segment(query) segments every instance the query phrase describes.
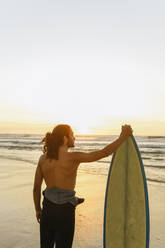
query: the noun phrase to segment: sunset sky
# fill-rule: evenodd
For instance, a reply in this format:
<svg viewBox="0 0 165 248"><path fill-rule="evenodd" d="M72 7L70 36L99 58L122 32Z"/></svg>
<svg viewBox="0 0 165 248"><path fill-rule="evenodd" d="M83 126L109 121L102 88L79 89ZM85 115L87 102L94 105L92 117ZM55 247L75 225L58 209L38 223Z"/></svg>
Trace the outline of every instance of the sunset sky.
<svg viewBox="0 0 165 248"><path fill-rule="evenodd" d="M8 0L1 2L0 11L0 105L0 133L42 133L59 123L67 123L73 126L76 133L85 134L119 134L121 124L130 123L136 135L165 135L165 28L164 1L141 0L135 1L114 0L110 1L100 0L65 0L55 1L31 0L27 1L21 0Z"/></svg>

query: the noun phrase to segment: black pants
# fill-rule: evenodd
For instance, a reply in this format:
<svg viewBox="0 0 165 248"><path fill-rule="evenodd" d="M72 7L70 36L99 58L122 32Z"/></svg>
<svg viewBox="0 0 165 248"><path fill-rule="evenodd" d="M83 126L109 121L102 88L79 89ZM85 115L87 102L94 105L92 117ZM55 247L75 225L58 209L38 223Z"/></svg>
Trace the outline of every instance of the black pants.
<svg viewBox="0 0 165 248"><path fill-rule="evenodd" d="M49 201L45 198L44 197L43 204L43 208L41 217L40 222L40 240L41 248L53 248L55 243L56 244L55 248L71 248L72 246L73 239L74 235L75 221L75 207L70 203L60 204L56 204Z"/></svg>

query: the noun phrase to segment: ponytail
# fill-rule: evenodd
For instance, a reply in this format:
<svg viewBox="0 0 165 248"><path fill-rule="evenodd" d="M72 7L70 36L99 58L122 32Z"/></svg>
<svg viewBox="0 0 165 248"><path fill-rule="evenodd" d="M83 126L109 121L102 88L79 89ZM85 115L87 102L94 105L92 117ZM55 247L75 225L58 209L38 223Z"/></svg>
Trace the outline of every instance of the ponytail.
<svg viewBox="0 0 165 248"><path fill-rule="evenodd" d="M62 144L63 146L64 139L63 141L64 136L68 136L71 128L69 127L71 126L67 125L62 124L55 127L52 132L47 132L45 136L42 140L41 143L44 143L43 151L46 155L47 158L54 159L58 160L58 156L59 148Z"/></svg>
<svg viewBox="0 0 165 248"><path fill-rule="evenodd" d="M43 151L44 155L47 151L48 143L49 145L52 133L51 132L47 132L45 136L40 143L40 144L44 143Z"/></svg>

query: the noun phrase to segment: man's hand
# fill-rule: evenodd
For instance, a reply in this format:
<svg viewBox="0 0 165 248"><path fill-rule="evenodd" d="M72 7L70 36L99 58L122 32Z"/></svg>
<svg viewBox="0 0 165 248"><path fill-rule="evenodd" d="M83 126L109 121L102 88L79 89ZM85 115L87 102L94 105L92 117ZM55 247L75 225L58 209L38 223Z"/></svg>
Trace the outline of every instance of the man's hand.
<svg viewBox="0 0 165 248"><path fill-rule="evenodd" d="M41 210L37 210L39 211L36 211L36 217L39 224L40 222L40 220L42 211Z"/></svg>
<svg viewBox="0 0 165 248"><path fill-rule="evenodd" d="M41 195L41 187L43 180L43 176L41 168L42 159L44 155L42 155L39 160L36 170L35 174L33 190L33 198L36 212L36 216L38 223L40 223L41 209L40 203Z"/></svg>
<svg viewBox="0 0 165 248"><path fill-rule="evenodd" d="M122 126L121 138L122 137L126 139L130 136L132 135L133 131L130 125L126 125Z"/></svg>

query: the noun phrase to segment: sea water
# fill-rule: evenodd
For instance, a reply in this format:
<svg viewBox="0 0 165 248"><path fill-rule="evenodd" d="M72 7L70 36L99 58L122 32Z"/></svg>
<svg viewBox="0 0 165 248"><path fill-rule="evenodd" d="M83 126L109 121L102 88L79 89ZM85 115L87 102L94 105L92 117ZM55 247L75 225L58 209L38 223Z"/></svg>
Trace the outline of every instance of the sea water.
<svg viewBox="0 0 165 248"><path fill-rule="evenodd" d="M11 134L0 134L0 158L5 159L17 161L28 162L29 165L37 167L36 166L39 158L42 153L43 147L40 143L43 138L43 135ZM146 175L148 181L152 181L156 183L165 183L165 136L135 136L142 158ZM104 148L108 144L114 141L118 136L98 135L88 136L76 136L75 147L70 150L75 151L89 152ZM109 156L94 163L82 163L79 168L79 170L90 174L107 175L112 157L113 156Z"/></svg>

